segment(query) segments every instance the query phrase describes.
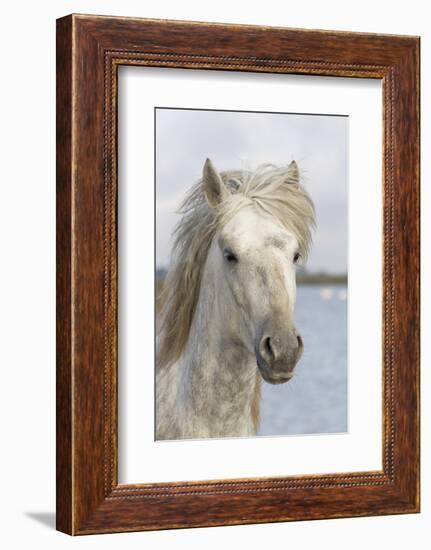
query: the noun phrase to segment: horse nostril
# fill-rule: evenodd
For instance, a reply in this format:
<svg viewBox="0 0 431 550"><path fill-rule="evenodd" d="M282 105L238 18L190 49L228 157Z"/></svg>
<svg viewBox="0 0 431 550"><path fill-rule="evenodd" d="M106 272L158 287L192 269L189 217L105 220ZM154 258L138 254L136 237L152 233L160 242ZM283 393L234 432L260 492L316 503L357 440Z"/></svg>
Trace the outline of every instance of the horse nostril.
<svg viewBox="0 0 431 550"><path fill-rule="evenodd" d="M303 341L301 336L295 332L291 331L282 339L279 335L266 336L262 337L258 346L260 357L271 367L275 367L277 362L282 361L290 361L293 356L298 356L302 353L303 347Z"/></svg>
<svg viewBox="0 0 431 550"><path fill-rule="evenodd" d="M273 349L271 345L271 339L270 337L266 337L264 340L264 349L265 351L268 355L270 359L273 359L274 357L274 353Z"/></svg>
<svg viewBox="0 0 431 550"><path fill-rule="evenodd" d="M300 349L303 345L303 341L301 336L299 335L297 335L298 347L300 347Z"/></svg>

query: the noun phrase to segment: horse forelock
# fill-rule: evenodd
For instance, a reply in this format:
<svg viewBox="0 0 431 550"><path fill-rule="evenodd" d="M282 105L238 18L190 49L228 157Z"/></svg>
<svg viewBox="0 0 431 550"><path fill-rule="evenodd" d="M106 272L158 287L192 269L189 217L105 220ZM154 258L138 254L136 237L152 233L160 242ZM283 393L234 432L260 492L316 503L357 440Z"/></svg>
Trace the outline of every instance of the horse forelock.
<svg viewBox="0 0 431 550"><path fill-rule="evenodd" d="M286 183L287 167L280 168L270 165L263 165L253 172L247 171L227 171L220 174L224 183L231 192L231 196L216 208L209 207L204 194L201 179L191 188L179 210L181 218L174 231L173 260L158 301L157 332L159 336L157 359L158 368L171 365L179 359L187 343L194 315L199 298L201 279L210 247L215 234L222 227L240 210L248 205L253 204L265 215L275 217L280 224L296 235L301 255L305 258L310 248L312 237L312 229L315 223L314 205L306 190L298 183Z"/></svg>

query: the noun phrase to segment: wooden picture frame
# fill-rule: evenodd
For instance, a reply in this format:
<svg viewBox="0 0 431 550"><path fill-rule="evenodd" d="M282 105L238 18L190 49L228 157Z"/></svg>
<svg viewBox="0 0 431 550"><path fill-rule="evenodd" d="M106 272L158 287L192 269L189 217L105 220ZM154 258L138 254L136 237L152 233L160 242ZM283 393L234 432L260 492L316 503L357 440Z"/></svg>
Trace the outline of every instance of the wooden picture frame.
<svg viewBox="0 0 431 550"><path fill-rule="evenodd" d="M405 513L419 512L419 38L415 37L172 21L72 15L57 20L57 529L69 534L82 534ZM117 251L116 216L117 178L117 70L120 65L206 69L381 79L383 86L384 141L383 178L383 412L382 471L199 482L119 485L117 473Z"/></svg>

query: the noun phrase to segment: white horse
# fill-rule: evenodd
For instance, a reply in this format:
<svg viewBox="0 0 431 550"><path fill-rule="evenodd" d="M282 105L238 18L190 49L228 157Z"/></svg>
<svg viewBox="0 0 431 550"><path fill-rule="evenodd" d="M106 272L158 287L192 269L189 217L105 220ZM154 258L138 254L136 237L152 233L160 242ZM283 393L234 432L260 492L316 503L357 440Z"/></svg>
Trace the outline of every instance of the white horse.
<svg viewBox="0 0 431 550"><path fill-rule="evenodd" d="M296 295L296 263L307 255L311 242L311 230L314 224L314 206L308 194L300 184L298 167L295 161L282 168L266 165L253 172L244 171L218 172L208 158L204 164L203 178L192 188L181 207L182 218L175 231L173 262L162 292L158 322L158 336L156 378L156 439L167 439L226 437L256 435L259 423L261 377L271 384L285 383L292 378L294 369L303 351L303 342L292 320Z"/></svg>

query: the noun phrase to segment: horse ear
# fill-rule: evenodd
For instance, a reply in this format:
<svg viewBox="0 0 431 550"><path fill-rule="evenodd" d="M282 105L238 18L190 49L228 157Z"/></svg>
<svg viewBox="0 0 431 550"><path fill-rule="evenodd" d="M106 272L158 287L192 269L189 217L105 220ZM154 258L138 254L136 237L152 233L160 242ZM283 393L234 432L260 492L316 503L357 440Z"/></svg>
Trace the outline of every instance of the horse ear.
<svg viewBox="0 0 431 550"><path fill-rule="evenodd" d="M297 164L295 160L293 160L289 165L287 169L286 177L285 182L289 184L299 185L299 169Z"/></svg>
<svg viewBox="0 0 431 550"><path fill-rule="evenodd" d="M222 180L221 176L209 158L207 158L204 165L203 172L203 189L209 206L213 208L219 205L222 201L226 199L230 194Z"/></svg>

